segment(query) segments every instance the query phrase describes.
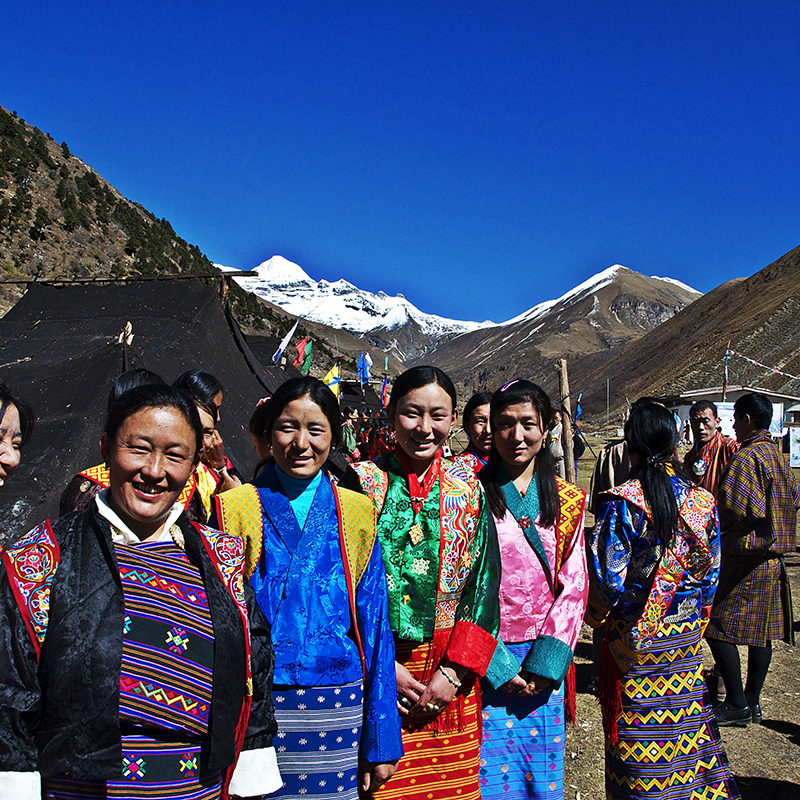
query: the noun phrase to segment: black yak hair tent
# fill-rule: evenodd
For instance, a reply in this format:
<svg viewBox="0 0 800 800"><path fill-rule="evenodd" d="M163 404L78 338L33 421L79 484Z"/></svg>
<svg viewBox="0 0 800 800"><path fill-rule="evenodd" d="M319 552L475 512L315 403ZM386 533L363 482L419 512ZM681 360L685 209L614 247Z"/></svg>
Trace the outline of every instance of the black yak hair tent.
<svg viewBox="0 0 800 800"><path fill-rule="evenodd" d="M260 364L250 350L239 327L222 302L218 288L195 279L68 285L34 284L0 322L0 375L18 396L31 404L38 419L31 439L23 449L21 466L0 490L0 544L14 540L39 521L57 515L59 495L76 472L100 462L98 443L104 421L108 393L114 378L127 369L143 367L157 373L168 383L188 369L204 369L219 378L225 390L219 428L226 446L226 452L247 480L257 459L250 442L248 421L258 399L273 392L287 377L281 369ZM133 338L129 345L119 337L129 321Z"/></svg>

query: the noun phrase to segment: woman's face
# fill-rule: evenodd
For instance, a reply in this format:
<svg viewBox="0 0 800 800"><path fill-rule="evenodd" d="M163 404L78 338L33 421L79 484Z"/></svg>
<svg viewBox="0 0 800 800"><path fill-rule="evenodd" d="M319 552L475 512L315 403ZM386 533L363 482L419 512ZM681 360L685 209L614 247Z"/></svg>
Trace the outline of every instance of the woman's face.
<svg viewBox="0 0 800 800"><path fill-rule="evenodd" d="M135 534L145 539L161 527L189 477L195 464L195 434L190 424L178 409L171 407L148 407L135 412L125 420L112 441L105 433L101 439L101 452L109 468L111 504Z"/></svg>
<svg viewBox="0 0 800 800"><path fill-rule="evenodd" d="M518 468L527 466L535 457L541 449L545 436L545 428L536 408L529 402L509 405L497 414L493 430L493 443L504 465Z"/></svg>
<svg viewBox="0 0 800 800"><path fill-rule="evenodd" d="M273 455L269 438L264 434L256 434L251 431L251 442L260 461L271 457Z"/></svg>
<svg viewBox="0 0 800 800"><path fill-rule="evenodd" d="M20 462L20 450L22 441L21 424L18 410L14 404L10 403L6 409L0 422L0 486L4 485L5 479L16 470Z"/></svg>
<svg viewBox="0 0 800 800"><path fill-rule="evenodd" d="M490 408L489 404L485 404L476 407L473 411L468 422L465 427L466 431L473 446L478 452L485 456L489 455L491 448L492 440L490 418Z"/></svg>
<svg viewBox="0 0 800 800"><path fill-rule="evenodd" d="M306 479L313 478L323 466L329 455L332 443L332 433L330 423L320 407L307 395L306 395L288 403L278 416L272 428L271 438L272 454L275 461L283 472L298 479Z"/></svg>
<svg viewBox="0 0 800 800"><path fill-rule="evenodd" d="M203 449L201 455L204 455L214 443L215 425L214 419L208 411L201 407L197 406L197 410L200 418L203 434Z"/></svg>
<svg viewBox="0 0 800 800"><path fill-rule="evenodd" d="M398 444L416 467L426 468L447 439L455 420L453 405L450 397L442 387L435 383L431 383L413 390L399 399L396 406L390 409L390 418L395 428Z"/></svg>

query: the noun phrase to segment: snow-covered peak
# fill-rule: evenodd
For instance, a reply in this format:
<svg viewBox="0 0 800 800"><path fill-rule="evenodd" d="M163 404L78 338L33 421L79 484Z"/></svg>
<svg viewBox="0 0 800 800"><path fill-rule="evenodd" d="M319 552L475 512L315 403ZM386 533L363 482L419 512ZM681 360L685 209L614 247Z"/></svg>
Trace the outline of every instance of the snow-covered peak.
<svg viewBox="0 0 800 800"><path fill-rule="evenodd" d="M671 278L667 277L655 276L650 276L654 279L666 282L677 286L685 290L689 291L698 295L703 294L691 286L676 279Z"/></svg>
<svg viewBox="0 0 800 800"><path fill-rule="evenodd" d="M450 319L422 312L401 294L391 297L382 291L374 293L359 289L343 278L333 281L323 279L316 282L298 265L281 256L276 255L258 265L254 270L258 277L244 277L235 279L241 286L294 315L360 334L379 328L389 330L400 328L413 320L423 332L437 338L458 334L494 324L489 321L483 323ZM231 269L215 265L227 272Z"/></svg>
<svg viewBox="0 0 800 800"><path fill-rule="evenodd" d="M268 282L276 286L310 285L315 283L304 271L300 266L279 255L275 255L255 267L253 271L257 272L260 280Z"/></svg>
<svg viewBox="0 0 800 800"><path fill-rule="evenodd" d="M634 273L631 269L620 264L615 264L599 272L571 289L557 299L545 301L536 305L519 315L501 324L505 325L525 320L532 320L540 316L550 309L558 305L569 302L575 302L585 295L596 292L613 282L622 271ZM689 286L675 279L651 276L653 280L658 280L678 286L697 295L702 294Z"/></svg>

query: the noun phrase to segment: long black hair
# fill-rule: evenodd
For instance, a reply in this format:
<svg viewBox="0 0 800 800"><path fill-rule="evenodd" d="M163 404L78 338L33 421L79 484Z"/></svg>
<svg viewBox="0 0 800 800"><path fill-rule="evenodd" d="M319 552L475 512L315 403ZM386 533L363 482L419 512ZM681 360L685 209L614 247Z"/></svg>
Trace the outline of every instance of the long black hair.
<svg viewBox="0 0 800 800"><path fill-rule="evenodd" d="M192 399L179 389L165 384L146 384L132 388L115 399L109 406L104 427L104 434L109 440L113 440L124 422L135 413L146 408L174 408L184 417L192 429L195 439L195 460L201 451L203 443L203 429L197 409Z"/></svg>
<svg viewBox="0 0 800 800"><path fill-rule="evenodd" d="M452 381L446 373L438 367L427 365L419 365L405 371L394 381L389 399L388 408L394 410L401 399L414 390L432 384L439 385L451 399L453 412L455 412L457 401L456 390Z"/></svg>
<svg viewBox="0 0 800 800"><path fill-rule="evenodd" d="M491 396L490 409L490 418L493 431L497 431L497 419L504 409L512 405L530 403L537 412L544 434L548 430L553 413L552 405L548 395L540 386L524 379L519 379L508 382ZM558 518L559 510L558 494L555 476L555 462L544 440L541 448L535 457L534 475L539 499L541 524L549 527L553 526ZM493 445L487 466L480 473L480 479L484 486L486 496L493 514L498 519L505 515L507 508L506 499L498 479L498 474L503 462Z"/></svg>
<svg viewBox="0 0 800 800"><path fill-rule="evenodd" d="M678 433L672 413L661 404L652 402L634 406L624 428L625 436L629 451L637 456L638 463L632 470L632 476L639 479L644 496L651 510L652 520L656 532L663 544L668 545L678 524L679 511L668 469L683 478L680 465L676 462L674 452L678 439Z"/></svg>
<svg viewBox="0 0 800 800"><path fill-rule="evenodd" d="M192 399L196 406L203 409L211 416L215 426L219 419L219 410L214 401L215 396L222 391L222 387L218 380L211 374L198 370L193 370L182 373L174 382L173 386Z"/></svg>
<svg viewBox="0 0 800 800"><path fill-rule="evenodd" d="M262 421L264 433L267 437L271 436L274 424L288 404L303 397L308 396L320 408L330 425L332 437L331 450L336 449L342 442L341 417L338 401L334 393L320 379L309 376L302 376L289 379L279 386L268 403L266 414Z"/></svg>
<svg viewBox="0 0 800 800"><path fill-rule="evenodd" d="M16 407L20 421L20 425L21 441L20 446L24 446L29 439L35 423L35 415L28 403L21 399L12 392L5 382L0 379L0 421L3 418L8 408L12 405Z"/></svg>

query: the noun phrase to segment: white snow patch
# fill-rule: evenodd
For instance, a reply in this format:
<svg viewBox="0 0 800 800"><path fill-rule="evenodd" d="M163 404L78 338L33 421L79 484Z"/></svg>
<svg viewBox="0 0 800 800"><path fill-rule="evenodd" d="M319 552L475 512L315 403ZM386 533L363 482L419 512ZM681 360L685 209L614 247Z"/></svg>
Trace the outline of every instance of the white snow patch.
<svg viewBox="0 0 800 800"><path fill-rule="evenodd" d="M698 295L700 295L703 293L690 286L676 279L671 278L667 277L657 276L649 276L653 279L663 281L667 283L673 284Z"/></svg>
<svg viewBox="0 0 800 800"><path fill-rule="evenodd" d="M400 327L412 320L418 324L424 333L439 337L449 336L495 325L490 321L479 322L456 320L422 312L401 294L391 297L382 291L374 293L359 289L345 279L315 281L298 265L281 256L276 255L258 265L254 270L258 277L244 277L234 279L245 289L280 307L290 314L360 334L379 328L392 329ZM215 265L224 271L233 271L232 268Z"/></svg>

